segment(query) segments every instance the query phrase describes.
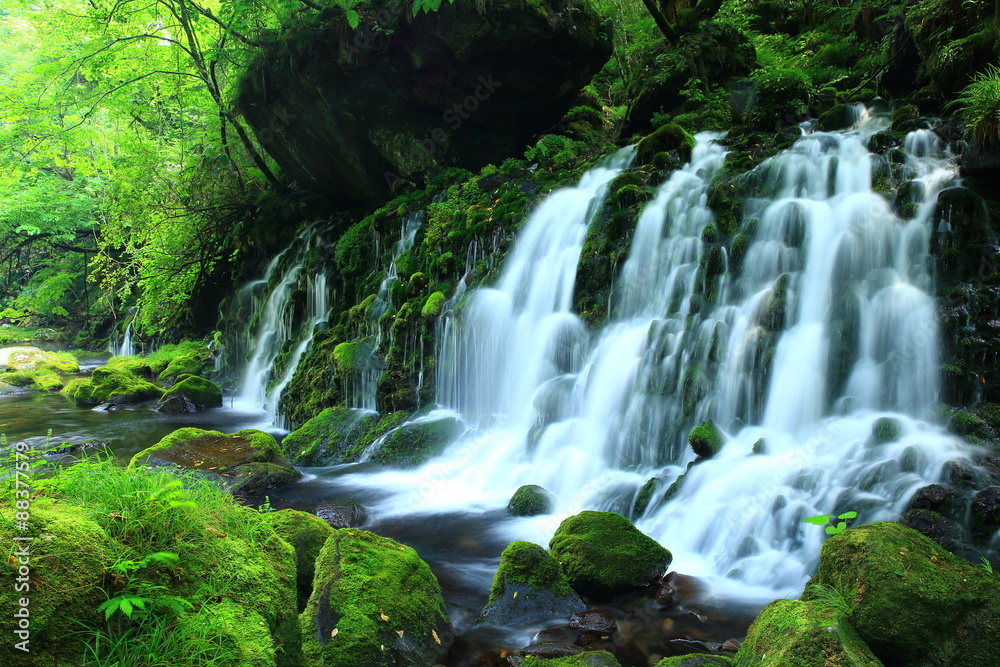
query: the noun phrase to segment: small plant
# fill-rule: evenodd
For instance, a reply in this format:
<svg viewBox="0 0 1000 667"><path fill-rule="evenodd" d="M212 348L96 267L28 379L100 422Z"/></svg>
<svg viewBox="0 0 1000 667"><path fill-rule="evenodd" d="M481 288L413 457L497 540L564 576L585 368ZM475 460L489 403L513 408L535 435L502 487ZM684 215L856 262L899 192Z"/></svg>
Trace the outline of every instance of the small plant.
<svg viewBox="0 0 1000 667"><path fill-rule="evenodd" d="M269 496L265 496L264 502L258 507L258 511L262 513L268 513L275 512L278 510L271 505Z"/></svg>
<svg viewBox="0 0 1000 667"><path fill-rule="evenodd" d="M996 574L993 566L989 559L985 557L980 557L981 562L980 567L981 567L991 574Z"/></svg>
<svg viewBox="0 0 1000 667"><path fill-rule="evenodd" d="M130 620L143 620L146 616L163 611L173 615L180 615L194 607L185 597L163 594L169 587L131 578L135 572L149 566L152 562L171 567L176 566L179 557L176 553L164 552L150 553L141 561L121 560L106 569L114 578L116 582L125 586L125 590L101 604L97 609L104 612L106 620L110 620L113 615L118 613Z"/></svg>
<svg viewBox="0 0 1000 667"><path fill-rule="evenodd" d="M952 105L959 107L959 115L967 123L973 143L985 148L1000 145L1000 68L992 66L976 75L971 83L964 88L959 98Z"/></svg>
<svg viewBox="0 0 1000 667"><path fill-rule="evenodd" d="M836 535L846 530L848 522L857 517L857 512L853 511L848 511L834 517L834 515L819 515L803 519L804 522L815 525L826 526L825 531L828 535ZM838 521L833 521L835 517Z"/></svg>

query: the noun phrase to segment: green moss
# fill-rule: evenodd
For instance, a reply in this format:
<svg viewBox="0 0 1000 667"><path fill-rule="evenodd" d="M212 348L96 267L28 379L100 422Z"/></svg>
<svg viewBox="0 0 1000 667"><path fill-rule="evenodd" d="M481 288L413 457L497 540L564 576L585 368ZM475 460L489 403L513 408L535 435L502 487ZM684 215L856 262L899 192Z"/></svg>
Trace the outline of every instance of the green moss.
<svg viewBox="0 0 1000 667"><path fill-rule="evenodd" d="M216 407L221 407L223 402L221 390L213 382L197 376L191 375L179 381L164 393L158 405L158 409L169 401L186 399L194 403L198 410Z"/></svg>
<svg viewBox="0 0 1000 667"><path fill-rule="evenodd" d="M132 403L162 396L163 390L127 371L107 367L95 369L90 378L77 378L68 383L61 392L75 399L77 404L89 406L107 403L118 404Z"/></svg>
<svg viewBox="0 0 1000 667"><path fill-rule="evenodd" d="M370 356L372 347L370 343L359 341L352 341L339 344L333 349L333 355L338 372L344 375L348 375L356 371L362 370Z"/></svg>
<svg viewBox="0 0 1000 667"><path fill-rule="evenodd" d="M536 485L523 485L516 490L507 506L508 512L514 516L534 516L551 512L553 505L552 496L543 488Z"/></svg>
<svg viewBox="0 0 1000 667"><path fill-rule="evenodd" d="M151 378L153 373L149 363L144 359L138 356L114 356L107 360L106 366L110 368L125 370L144 378Z"/></svg>
<svg viewBox="0 0 1000 667"><path fill-rule="evenodd" d="M452 637L450 624L437 580L429 568L413 549L387 538L356 529L340 529L327 539L316 562L314 589L300 620L306 664L327 667L387 666L393 664L412 664L415 654L424 658L415 660L421 664L434 664L443 656Z"/></svg>
<svg viewBox="0 0 1000 667"><path fill-rule="evenodd" d="M200 607L196 613L185 615L179 619L173 632L182 637L181 641L192 647L203 646L208 638L217 642L229 663L243 667L276 667L274 643L265 618L255 611L239 605L231 600L224 599Z"/></svg>
<svg viewBox="0 0 1000 667"><path fill-rule="evenodd" d="M549 544L552 555L559 561L573 588L583 594L608 599L633 589L647 586L661 577L672 560L670 552L637 529L623 515L607 512L586 511L563 520Z"/></svg>
<svg viewBox="0 0 1000 667"><path fill-rule="evenodd" d="M270 434L254 429L245 429L228 435L220 432L189 427L176 430L164 437L154 445L145 449L133 456L129 464L129 468L143 466L154 454L158 459L168 455L166 451L189 442L202 458L202 464L208 463L207 469L211 466L225 466L229 468L245 463L266 462L280 458L281 452L274 438ZM188 456L178 452L178 457L170 456L170 460L177 458L174 462L183 467L203 467L188 464Z"/></svg>
<svg viewBox="0 0 1000 667"><path fill-rule="evenodd" d="M875 421L872 427L872 439L874 443L879 445L894 442L899 439L902 431L902 427L901 423L897 418L889 417L882 417Z"/></svg>
<svg viewBox="0 0 1000 667"><path fill-rule="evenodd" d="M204 343L193 341L183 341L176 344L163 345L155 352L145 358L153 374L162 379L185 373L197 375L201 373L211 353Z"/></svg>
<svg viewBox="0 0 1000 667"><path fill-rule="evenodd" d="M501 555L500 564L494 577L487 606L491 606L507 595L508 588L525 587L539 591L548 591L560 597L577 597L558 562L540 546L526 541L517 541L508 545Z"/></svg>
<svg viewBox="0 0 1000 667"><path fill-rule="evenodd" d="M296 558L297 583L298 595L298 610L302 612L311 594L315 568L315 562L326 540L334 531L325 520L315 515L291 509L264 514L277 535L294 547Z"/></svg>
<svg viewBox="0 0 1000 667"><path fill-rule="evenodd" d="M46 351L30 346L0 349L0 368L6 368L12 371L39 371L45 369L57 373L74 373L79 372L79 365L75 356L68 352L60 352Z"/></svg>
<svg viewBox="0 0 1000 667"><path fill-rule="evenodd" d="M709 419L691 431L688 437L688 442L694 452L699 456L705 458L711 458L721 450L725 443L725 438L712 419Z"/></svg>
<svg viewBox="0 0 1000 667"><path fill-rule="evenodd" d="M61 375L46 368L36 370L13 371L0 374L0 383L35 391L58 391L65 386L64 380Z"/></svg>
<svg viewBox="0 0 1000 667"><path fill-rule="evenodd" d="M440 313L447 299L443 293L439 291L431 294L427 299L421 311L421 315L425 318L431 319L437 317Z"/></svg>
<svg viewBox="0 0 1000 667"><path fill-rule="evenodd" d="M882 663L874 656L839 610L817 601L783 600L774 600L760 614L751 626L736 658L736 664L764 667L826 667L831 664L857 667L881 667Z"/></svg>
<svg viewBox="0 0 1000 667"><path fill-rule="evenodd" d="M698 654L681 656L666 658L655 664L655 667L727 667L735 664L733 659L725 656Z"/></svg>
<svg viewBox="0 0 1000 667"><path fill-rule="evenodd" d="M968 441L974 443L980 443L989 438L991 434L987 425L984 421L973 415L963 411L957 411L951 415L948 425L952 432L963 437Z"/></svg>
<svg viewBox="0 0 1000 667"><path fill-rule="evenodd" d="M106 599L103 568L128 550L110 538L102 527L89 518L84 508L42 497L32 501L27 531L15 530L15 510L10 501L14 494L6 494L0 504L0 533L7 536L24 534L36 538L28 545L30 577L27 590L15 591L17 565L6 558L22 545L12 542L5 545L4 562L0 566L7 584L0 588L0 603L5 611L2 623L5 639L0 646L0 663L14 667L34 667L44 662L55 664L73 661L81 652L81 636L66 630L77 622L98 626L102 615L96 608ZM22 607L18 602L21 598L29 598L30 654L14 649L16 620L12 615Z"/></svg>
<svg viewBox="0 0 1000 667"><path fill-rule="evenodd" d="M993 575L951 554L915 530L895 523L880 522L844 531L828 539L823 546L815 583L835 589L846 602L849 619L876 656L890 664L945 664L955 667L971 667L991 663L995 657L995 648L1000 642L1000 581Z"/></svg>
<svg viewBox="0 0 1000 667"><path fill-rule="evenodd" d="M670 123L661 127L640 141L636 150L636 164L644 164L650 162L656 153L663 151L679 151L682 163L688 161L695 144L694 137L677 124Z"/></svg>
<svg viewBox="0 0 1000 667"><path fill-rule="evenodd" d="M620 667L620 664L610 652L602 651L585 651L575 655L556 658L542 658L532 655L526 655L521 663L522 667Z"/></svg>
<svg viewBox="0 0 1000 667"><path fill-rule="evenodd" d="M632 512L633 518L639 518L645 511L659 482L659 478L653 477L646 481L639 491L634 502Z"/></svg>
<svg viewBox="0 0 1000 667"><path fill-rule="evenodd" d="M401 468L413 467L442 452L463 431L460 422L452 417L433 421L419 421L400 426L388 436L369 459L374 462Z"/></svg>
<svg viewBox="0 0 1000 667"><path fill-rule="evenodd" d="M380 420L376 414L339 407L326 409L286 436L281 443L282 449L296 465L324 465L334 461L339 461L344 454L356 446Z"/></svg>

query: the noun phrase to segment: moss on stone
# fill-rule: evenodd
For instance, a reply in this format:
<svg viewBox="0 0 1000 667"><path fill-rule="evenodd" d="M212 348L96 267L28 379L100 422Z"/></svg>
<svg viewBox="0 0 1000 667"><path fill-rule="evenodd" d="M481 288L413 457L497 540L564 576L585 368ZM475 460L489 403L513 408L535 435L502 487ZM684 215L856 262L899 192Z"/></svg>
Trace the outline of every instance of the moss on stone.
<svg viewBox="0 0 1000 667"><path fill-rule="evenodd" d="M784 600L774 600L763 610L751 626L737 654L736 664L759 667L826 667L830 665L849 667L881 667L882 663L874 656L839 610L818 601Z"/></svg>
<svg viewBox="0 0 1000 667"><path fill-rule="evenodd" d="M12 371L39 371L45 369L58 373L74 373L79 372L79 365L75 356L67 352L45 351L33 346L21 346L0 349L0 368L6 368Z"/></svg>
<svg viewBox="0 0 1000 667"><path fill-rule="evenodd" d="M698 654L677 656L666 658L656 663L655 667L727 667L735 664L733 659L725 656Z"/></svg>
<svg viewBox="0 0 1000 667"><path fill-rule="evenodd" d="M75 399L78 405L91 406L107 403L118 404L128 404L162 396L163 390L125 370L105 367L95 369L90 378L75 378L62 389L62 393Z"/></svg>
<svg viewBox="0 0 1000 667"><path fill-rule="evenodd" d="M673 123L667 123L640 141L636 150L636 164L644 164L651 161L654 155L662 151L678 151L681 157L682 162L687 162L695 145L695 140L683 127Z"/></svg>
<svg viewBox="0 0 1000 667"><path fill-rule="evenodd" d="M231 664L243 667L276 667L274 643L265 618L255 611L239 605L228 598L199 607L197 613L182 616L173 631L183 638L192 648L203 646L207 637L217 642Z"/></svg>
<svg viewBox="0 0 1000 667"><path fill-rule="evenodd" d="M652 496L659 482L659 478L653 477L646 481L639 491L633 504L632 513L633 518L638 518L645 512L652 498Z"/></svg>
<svg viewBox="0 0 1000 667"><path fill-rule="evenodd" d="M880 522L844 531L828 539L823 545L816 583L834 588L846 602L848 618L875 655L887 663L915 665L946 664L952 667L976 667L994 662L996 647L1000 642L1000 581L993 575L951 554L917 531L896 523Z"/></svg>
<svg viewBox="0 0 1000 667"><path fill-rule="evenodd" d="M425 318L431 319L437 317L440 313L447 299L443 293L439 291L433 293L428 297L423 306L420 314Z"/></svg>
<svg viewBox="0 0 1000 667"><path fill-rule="evenodd" d="M611 652L602 651L584 651L575 655L556 658L542 658L532 655L526 655L521 663L521 667L620 667L620 664Z"/></svg>
<svg viewBox="0 0 1000 667"><path fill-rule="evenodd" d="M147 378L153 377L153 373L149 363L141 357L137 356L112 356L106 363L106 367L128 371L140 377Z"/></svg>
<svg viewBox="0 0 1000 667"><path fill-rule="evenodd" d="M688 437L688 442L695 454L703 458L710 458L717 454L725 444L725 438L712 419L705 421L697 427L691 431Z"/></svg>
<svg viewBox="0 0 1000 667"><path fill-rule="evenodd" d="M168 412L197 412L208 408L221 407L223 403L222 393L218 386L210 381L195 375L190 375L179 381L163 394L157 406L158 410Z"/></svg>
<svg viewBox="0 0 1000 667"><path fill-rule="evenodd" d="M553 498L545 489L537 485L523 485L514 492L507 506L508 512L514 516L534 516L551 512L553 505Z"/></svg>
<svg viewBox="0 0 1000 667"><path fill-rule="evenodd" d="M63 377L58 373L46 367L36 370L13 371L0 373L0 383L33 391L57 391L63 388L65 384Z"/></svg>
<svg viewBox="0 0 1000 667"><path fill-rule="evenodd" d="M370 460L376 463L404 468L413 467L442 452L462 431L461 423L456 418L448 417L432 421L417 421L402 425L391 433L371 455Z"/></svg>
<svg viewBox="0 0 1000 667"><path fill-rule="evenodd" d="M287 509L276 512L265 513L266 520L280 537L291 545L295 549L296 561L298 600L298 608L300 612L304 609L312 590L312 585L315 572L315 562L326 540L334 531L325 520L315 515L291 509Z"/></svg>
<svg viewBox="0 0 1000 667"><path fill-rule="evenodd" d="M873 443L878 445L892 443L899 439L902 432L902 424L897 418L889 417L881 417L873 423L871 435Z"/></svg>
<svg viewBox="0 0 1000 667"><path fill-rule="evenodd" d="M97 627L103 615L96 609L107 597L103 589L104 568L128 550L110 538L102 527L89 518L84 508L38 496L31 503L28 531L15 530L15 509L7 498L0 502L0 533L8 536L24 534L35 538L28 546L30 551L27 564L31 571L24 591L15 589L18 566L16 553L21 543L9 543L4 555L15 554L0 565L6 584L0 588L0 603L4 610L2 625L5 639L0 645L0 663L12 667L34 667L46 661L50 664L74 663L82 648L80 635L67 631L76 621ZM22 608L20 598L28 598L31 654L14 648L18 620L12 615Z"/></svg>
<svg viewBox="0 0 1000 667"><path fill-rule="evenodd" d="M161 379L165 379L186 373L196 375L202 372L211 354L210 350L203 343L194 341L183 341L179 343L163 345L153 353L147 356L144 360L150 367L152 373Z"/></svg>
<svg viewBox="0 0 1000 667"><path fill-rule="evenodd" d="M573 588L583 594L606 599L652 584L662 576L672 560L670 552L655 541L638 530L623 516L609 512L586 511L563 520L549 544L552 555L559 561Z"/></svg>
<svg viewBox="0 0 1000 667"><path fill-rule="evenodd" d="M289 434L282 440L281 447L288 457L298 465L324 465L342 456L379 421L378 416L374 413L340 407L326 409Z"/></svg>
<svg viewBox="0 0 1000 667"><path fill-rule="evenodd" d="M338 344L333 351L333 355L338 372L345 376L357 371L362 370L371 352L371 344L360 341L352 341Z"/></svg>
<svg viewBox="0 0 1000 667"><path fill-rule="evenodd" d="M480 616L480 621L500 625L536 621L543 617L548 619L565 618L584 608L583 602L573 590L558 562L540 546L529 542L519 541L510 544L502 553L499 566L491 587L490 596Z"/></svg>
<svg viewBox="0 0 1000 667"><path fill-rule="evenodd" d="M387 666L394 664L434 664L442 658L454 637L438 583L429 567L413 549L387 538L356 529L340 529L327 539L317 560L313 591L300 620L306 666L327 667Z"/></svg>

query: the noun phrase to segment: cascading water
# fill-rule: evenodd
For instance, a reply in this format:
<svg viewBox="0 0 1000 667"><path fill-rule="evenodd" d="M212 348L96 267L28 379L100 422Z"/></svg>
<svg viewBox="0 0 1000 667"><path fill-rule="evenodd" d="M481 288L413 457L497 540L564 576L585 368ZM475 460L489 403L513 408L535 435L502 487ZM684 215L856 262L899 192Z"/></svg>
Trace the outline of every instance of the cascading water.
<svg viewBox="0 0 1000 667"><path fill-rule="evenodd" d="M503 505L520 484L540 484L558 496L556 515L509 522L503 530L544 543L562 517L586 507L629 512L639 486L652 476L659 479L652 503L637 525L674 551L676 568L770 596L795 593L815 566L824 531L802 524L805 516L854 509L862 522L898 517L913 490L939 479L947 461L968 458L959 441L922 419L937 394L938 338L929 247L937 191L954 183L958 175L933 133L918 130L905 139L906 176L913 179L915 215L904 221L872 187L873 173L885 172L889 164L864 148L867 137L885 125L883 119L861 114L857 131L810 134L748 175L759 196L748 200L730 253L713 243L716 232L706 196L725 154L712 135L700 135L690 165L673 173L639 217L629 256L615 282L608 324L592 335L570 310L576 265L589 221L607 183L625 166L625 155L588 173L577 187L552 194L526 222L496 287L477 291L459 315L447 308L438 333L439 403L458 412L472 428L440 457L415 471L351 475L353 483L397 491L377 509L390 515L415 511L471 511ZM691 428L711 417L728 436L719 454L692 466L671 500L660 499L693 456L684 441ZM899 434L887 442L873 434L881 426Z"/></svg>

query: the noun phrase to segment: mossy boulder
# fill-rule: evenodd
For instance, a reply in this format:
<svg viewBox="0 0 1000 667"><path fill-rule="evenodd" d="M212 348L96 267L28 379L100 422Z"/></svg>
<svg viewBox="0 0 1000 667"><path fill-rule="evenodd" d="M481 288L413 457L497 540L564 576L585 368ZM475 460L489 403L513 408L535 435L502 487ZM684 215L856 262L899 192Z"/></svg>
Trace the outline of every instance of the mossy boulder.
<svg viewBox="0 0 1000 667"><path fill-rule="evenodd" d="M510 543L501 555L499 567L493 581L489 599L480 616L479 622L501 625L530 623L536 621L557 619L563 621L586 606L571 586L559 563L541 546L523 541Z"/></svg>
<svg viewBox="0 0 1000 667"><path fill-rule="evenodd" d="M6 555L13 555L0 566L6 583L0 589L0 603L4 610L2 623L4 640L0 645L0 664L12 667L35 667L42 664L69 664L81 653L80 636L71 631L77 621L97 627L103 616L96 608L108 598L103 590L105 566L114 561L124 548L110 539L104 529L89 518L84 508L39 497L32 501L27 530L16 529L15 509L7 498L0 505L0 532L6 536L28 536L36 538L30 542L8 541ZM22 598L28 599L29 654L18 650L13 645L23 640L16 635ZM28 576L18 572L22 564L14 560L27 558ZM17 552L25 544L30 552L26 558ZM16 590L18 585L27 585L25 590Z"/></svg>
<svg viewBox="0 0 1000 667"><path fill-rule="evenodd" d="M682 162L687 162L695 145L695 139L683 128L677 124L667 123L645 138L637 144L635 164L644 164L650 162L655 155L661 152L677 151Z"/></svg>
<svg viewBox="0 0 1000 667"><path fill-rule="evenodd" d="M164 393L157 405L156 410L169 414L198 412L210 408L221 407L223 403L222 393L218 386L206 379L193 375L185 378L174 385Z"/></svg>
<svg viewBox="0 0 1000 667"><path fill-rule="evenodd" d="M36 347L27 346L0 348L0 367L12 371L36 371L44 368L61 373L77 373L80 369L77 359L71 353L61 352L44 351Z"/></svg>
<svg viewBox="0 0 1000 667"><path fill-rule="evenodd" d="M267 489L297 480L303 475L282 459L280 449L272 436L259 430L248 429L229 434L195 428L181 428L166 436L157 443L133 456L129 464L132 469L143 466L158 467L164 466L196 471L206 476L234 495L245 496L256 495Z"/></svg>
<svg viewBox="0 0 1000 667"><path fill-rule="evenodd" d="M725 438L713 420L710 419L705 421L697 427L691 431L688 437L688 442L695 454L703 458L710 458L717 454L725 444Z"/></svg>
<svg viewBox="0 0 1000 667"><path fill-rule="evenodd" d="M883 417L878 419L873 423L871 437L872 444L880 445L895 442L902 434L902 425L899 419L892 417Z"/></svg>
<svg viewBox="0 0 1000 667"><path fill-rule="evenodd" d="M816 583L834 588L847 603L847 616L861 637L885 665L975 667L995 662L996 648L1000 643L1000 580L994 575L951 554L917 531L896 523L880 522L844 531L830 538L823 545Z"/></svg>
<svg viewBox="0 0 1000 667"><path fill-rule="evenodd" d="M0 384L9 387L8 391L17 388L32 391L60 391L65 385L65 381L62 375L46 367L35 370L11 371L0 373Z"/></svg>
<svg viewBox="0 0 1000 667"><path fill-rule="evenodd" d="M107 360L106 367L115 369L128 371L140 377L149 379L155 377L149 362L139 356L113 356Z"/></svg>
<svg viewBox="0 0 1000 667"><path fill-rule="evenodd" d="M551 512L554 504L554 500L551 494L542 487L535 485L523 485L515 491L507 506L508 512L514 516L534 516Z"/></svg>
<svg viewBox="0 0 1000 667"><path fill-rule="evenodd" d="M313 590L305 610L300 616L305 664L312 667L387 667L391 665L424 667L440 662L455 638L437 580L427 565L413 549L387 538L356 529L340 529L328 538L317 559Z"/></svg>
<svg viewBox="0 0 1000 667"><path fill-rule="evenodd" d="M611 652L602 651L584 651L574 655L553 658L536 656L531 654L525 655L521 663L521 667L621 667L618 661Z"/></svg>
<svg viewBox="0 0 1000 667"><path fill-rule="evenodd" d="M296 583L298 594L298 612L303 611L311 593L315 569L315 562L326 539L335 531L323 519L315 515L291 509L286 509L281 511L263 514L268 522L278 535L295 549L297 574Z"/></svg>
<svg viewBox="0 0 1000 667"><path fill-rule="evenodd" d="M700 654L692 654L694 655L677 656L666 658L656 663L655 667L728 667L735 664L732 658L724 656L720 656Z"/></svg>
<svg viewBox="0 0 1000 667"><path fill-rule="evenodd" d="M195 341L183 341L179 343L163 345L153 353L147 356L144 360L150 367L152 373L159 378L164 380L180 376L185 374L198 375L203 372L211 356L211 352L205 344Z"/></svg>
<svg viewBox="0 0 1000 667"><path fill-rule="evenodd" d="M415 467L441 452L463 432L463 426L456 418L447 417L442 419L413 421L402 425L391 433L371 455L369 460L386 465L403 468Z"/></svg>
<svg viewBox="0 0 1000 667"><path fill-rule="evenodd" d="M633 504L632 513L633 519L642 516L645 512L659 483L659 478L653 477L646 481L637 494Z"/></svg>
<svg viewBox="0 0 1000 667"><path fill-rule="evenodd" d="M62 393L75 399L79 406L94 406L102 404L128 404L161 397L164 393L162 389L126 370L105 367L95 369L90 378L74 378L62 389Z"/></svg>
<svg viewBox="0 0 1000 667"><path fill-rule="evenodd" d="M560 563L573 588L582 594L598 598L609 599L636 589L646 587L657 581L664 573L672 560L670 552L655 541L638 530L623 516L610 512L584 511L563 521L550 541L550 552Z"/></svg>
<svg viewBox="0 0 1000 667"><path fill-rule="evenodd" d="M277 667L278 663L275 658L274 643L265 618L255 610L239 605L228 598L199 607L197 613L181 616L173 632L178 633L192 649L203 644L206 637L211 637L234 662L241 667Z"/></svg>
<svg viewBox="0 0 1000 667"><path fill-rule="evenodd" d="M350 409L342 407L331 407L326 409L284 437L281 443L282 449L292 461L299 465L324 465L339 459L370 431L379 420L378 415L372 412Z"/></svg>
<svg viewBox="0 0 1000 667"><path fill-rule="evenodd" d="M882 667L882 663L875 657L840 611L822 602L783 599L774 601L765 607L751 626L737 654L735 664L748 667L827 667L831 665L846 667Z"/></svg>

